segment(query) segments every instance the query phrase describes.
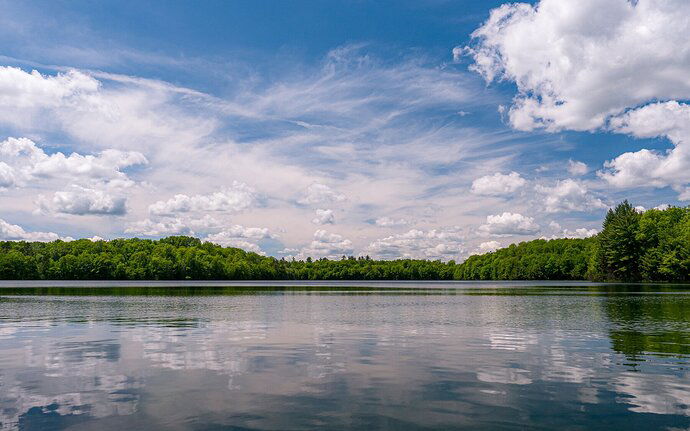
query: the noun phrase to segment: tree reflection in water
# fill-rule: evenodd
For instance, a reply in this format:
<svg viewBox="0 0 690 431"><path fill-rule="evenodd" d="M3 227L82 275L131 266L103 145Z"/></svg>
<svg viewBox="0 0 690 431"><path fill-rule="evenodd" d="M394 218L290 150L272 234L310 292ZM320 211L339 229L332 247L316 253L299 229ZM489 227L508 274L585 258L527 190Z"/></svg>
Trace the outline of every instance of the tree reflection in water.
<svg viewBox="0 0 690 431"><path fill-rule="evenodd" d="M445 289L337 290L262 289L252 292L232 290L156 291L145 289L124 292L68 290L40 296L34 291L0 297L0 429L138 429L142 428L349 429L555 428L572 427L601 429L690 427L690 376L686 371L688 355L688 294L670 287L510 286L498 284Z"/></svg>

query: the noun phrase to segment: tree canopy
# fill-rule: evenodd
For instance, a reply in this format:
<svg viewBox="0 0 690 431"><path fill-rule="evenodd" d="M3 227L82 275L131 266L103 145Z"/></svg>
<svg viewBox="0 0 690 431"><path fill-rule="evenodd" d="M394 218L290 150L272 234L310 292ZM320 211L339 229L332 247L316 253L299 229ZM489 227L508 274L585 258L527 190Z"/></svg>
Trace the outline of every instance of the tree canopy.
<svg viewBox="0 0 690 431"><path fill-rule="evenodd" d="M471 256L463 263L405 259L385 261L351 256L336 260L323 259L287 260L264 256L236 248L224 247L187 236L174 236L158 240L140 239L117 239L109 241L95 241L87 240L42 242L0 241L0 279L89 280L250 280L519 280L679 281L690 281L690 208L653 209L640 213L626 201L608 211L599 235L584 239L540 239L514 244L494 252Z"/></svg>

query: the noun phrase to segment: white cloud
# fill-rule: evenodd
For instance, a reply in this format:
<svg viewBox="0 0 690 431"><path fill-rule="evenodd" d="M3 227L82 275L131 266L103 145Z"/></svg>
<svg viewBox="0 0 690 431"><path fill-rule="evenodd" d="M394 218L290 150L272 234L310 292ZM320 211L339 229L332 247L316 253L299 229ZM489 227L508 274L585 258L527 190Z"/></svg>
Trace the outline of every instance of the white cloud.
<svg viewBox="0 0 690 431"><path fill-rule="evenodd" d="M503 196L512 194L526 185L526 180L520 176L517 172L512 172L508 174L497 173L481 177L473 181L471 189L472 193L480 195Z"/></svg>
<svg viewBox="0 0 690 431"><path fill-rule="evenodd" d="M392 227L405 226L411 223L407 220L402 218L400 219L394 219L390 217L384 216L385 217L380 217L375 220L375 225L382 227Z"/></svg>
<svg viewBox="0 0 690 431"><path fill-rule="evenodd" d="M52 189L56 190L50 199L40 194L36 202L38 206L37 213L48 214L97 215L124 215L127 211L125 190L131 188L135 183L122 170L129 167L149 163L141 153L133 151L105 150L96 155L85 155L74 153L68 155L58 152L49 155L32 140L25 138L8 138L0 143L0 156L3 160L0 164L0 188L31 188L43 191Z"/></svg>
<svg viewBox="0 0 690 431"><path fill-rule="evenodd" d="M0 123L20 130L41 131L59 130L74 138L74 142L90 148L118 148L134 144L139 148L146 148L166 142L189 143L191 137L209 134L215 122L214 118L181 113L180 106L200 98L200 94L176 88L160 82L135 79L102 73L71 70L53 75L43 75L35 71L29 73L14 67L0 67Z"/></svg>
<svg viewBox="0 0 690 431"><path fill-rule="evenodd" d="M55 192L52 199L48 199L40 195L38 202L41 213L51 214L55 213L77 215L124 215L126 212L126 198L122 196L114 196L101 190L86 188L75 186L73 190Z"/></svg>
<svg viewBox="0 0 690 431"><path fill-rule="evenodd" d="M0 66L0 107L22 108L41 108L58 107L65 104L76 105L85 101L88 95L98 91L100 83L90 76L76 70L72 70L52 76L45 76L34 70L30 74L18 68Z"/></svg>
<svg viewBox="0 0 690 431"><path fill-rule="evenodd" d="M586 164L582 162L570 159L568 162L568 167L567 169L570 174L574 176L580 176L584 175L588 172L588 168Z"/></svg>
<svg viewBox="0 0 690 431"><path fill-rule="evenodd" d="M431 259L439 259L448 260L459 257L464 251L463 245L464 237L458 227L440 229L434 229L426 231L413 229L401 234L397 234L373 241L365 250L366 253L377 258L389 259L400 258Z"/></svg>
<svg viewBox="0 0 690 431"><path fill-rule="evenodd" d="M192 235L193 233L187 223L178 218L162 218L164 219L156 220L146 219L141 221L129 223L126 225L125 232L146 236L158 237L172 235Z"/></svg>
<svg viewBox="0 0 690 431"><path fill-rule="evenodd" d="M8 165L4 162L0 162L0 189L15 186L16 180L13 168Z"/></svg>
<svg viewBox="0 0 690 431"><path fill-rule="evenodd" d="M617 132L629 134L641 138L666 137L674 144L674 148L665 152L661 152L644 149L636 152L625 153L612 160L605 163L605 169L598 174L611 185L622 188L645 186L660 187L671 186L684 197L685 186L690 180L690 105L671 101L663 103L655 103L630 111L625 114L611 120L611 129Z"/></svg>
<svg viewBox="0 0 690 431"><path fill-rule="evenodd" d="M55 194L77 190L72 186L98 191L115 199L126 198L127 213L122 218L86 217L66 217L60 220L87 236L97 233L112 238L124 232L155 236L197 232L201 237L219 232L231 223L265 226L279 233L286 248L300 248L310 241L314 209L342 210L348 217L340 222L342 239L352 239L351 249L360 251L380 234L367 222L382 214L399 214L429 226L473 222L482 198L466 202L466 185L481 172L502 172L515 153L512 134L467 127L460 115L447 116L447 112L476 112L481 106L494 103L492 93L453 67L440 67L431 59L417 56L381 61L363 49L347 47L333 51L316 67L294 68L280 76L264 76L259 69L248 79L231 76L239 84L219 98L153 80L96 72L73 72L42 75L14 69L5 94L16 94L0 103L0 125L16 135L32 137L48 157L63 151L29 177L1 157L0 180L5 186L0 195L0 204L9 215L31 211L39 192L51 214L35 215L45 222L60 210L70 213L112 213L117 205L73 204L77 196ZM261 205L216 195L234 180L247 181ZM24 81L40 86L59 85L59 89L41 101L33 90L26 95L32 103L21 102ZM140 156L140 164L124 166L109 160L110 149ZM58 139L49 146L42 146L48 137ZM447 169L462 163L467 169ZM439 254L447 246L435 243ZM27 193L17 188L32 187ZM397 218L391 224L404 225Z"/></svg>
<svg viewBox="0 0 690 431"><path fill-rule="evenodd" d="M659 205L654 207L653 209L663 211L671 207L669 204L661 204ZM637 212L642 213L646 212L647 208L643 206L639 205L634 208Z"/></svg>
<svg viewBox="0 0 690 431"><path fill-rule="evenodd" d="M326 203L341 202L346 199L345 195L335 191L328 186L323 184L315 183L309 186L300 200L297 202L304 205L322 204Z"/></svg>
<svg viewBox="0 0 690 431"><path fill-rule="evenodd" d="M56 190L50 198L40 195L36 201L38 208L37 212L48 215L55 214L88 215L123 215L127 212L125 190L134 186L135 182L122 170L129 167L149 163L140 152L113 150L105 150L96 155L85 155L74 153L68 155L58 152L49 155L28 138L9 138L0 143L0 157L4 160L0 164L0 188L33 188L41 191Z"/></svg>
<svg viewBox="0 0 690 431"><path fill-rule="evenodd" d="M316 218L312 219L312 223L319 225L331 224L335 224L335 219L333 211L329 209L316 209Z"/></svg>
<svg viewBox="0 0 690 431"><path fill-rule="evenodd" d="M528 130L543 127L549 129L593 130L604 126L608 117L619 114L626 109L653 100L690 99L690 81L686 79L690 68L690 49L685 35L690 32L690 3L684 0L638 0L582 1L543 0L534 5L523 3L506 4L491 11L490 18L473 33L474 45L466 50L474 59L473 69L482 74L487 81L502 79L515 81L519 91L509 112L510 123L517 129Z"/></svg>
<svg viewBox="0 0 690 431"><path fill-rule="evenodd" d="M79 184L95 184L100 183L108 185L127 186L133 183L122 170L135 165L144 165L148 163L147 159L141 153L132 151L123 151L111 149L102 151L97 155L82 155L74 152L68 156L59 152L48 155L31 140L26 138L10 138L0 142L0 156L3 160L0 164L0 186L19 185L27 186L26 182L34 182L42 180L61 180L67 182Z"/></svg>
<svg viewBox="0 0 690 431"><path fill-rule="evenodd" d="M643 138L667 137L675 147L664 152L646 149L625 153L607 162L598 175L613 186L621 188L670 186L679 193L679 200L690 200L690 107L677 101L690 99L690 47L685 36L690 30L690 3L683 0L612 0L604 3L594 0L572 2L560 0L543 0L534 5L522 3L506 4L492 11L489 20L473 33L473 46L456 50L455 54L468 53L475 59L471 68L484 76L487 81L508 80L517 83L518 90L508 114L512 127L522 130L545 129L555 131L566 129L585 131L607 130ZM579 175L586 173L584 168L571 165L570 174Z"/></svg>
<svg viewBox="0 0 690 431"><path fill-rule="evenodd" d="M149 213L155 215L172 215L185 212L214 211L223 212L238 212L250 208L255 202L256 198L254 190L245 184L235 181L232 185L219 191L208 194L200 194L191 196L184 194L178 194L166 201L159 201L149 206Z"/></svg>
<svg viewBox="0 0 690 431"><path fill-rule="evenodd" d="M0 240L9 241L38 241L47 242L62 239L56 233L48 232L27 232L20 226L11 224L0 218Z"/></svg>
<svg viewBox="0 0 690 431"><path fill-rule="evenodd" d="M484 242L479 245L477 251L478 254L482 254L495 251L496 250L502 247L501 243L497 241L493 240L492 241Z"/></svg>
<svg viewBox="0 0 690 431"><path fill-rule="evenodd" d="M538 185L535 190L545 196L543 200L546 211L550 213L572 211L590 211L607 207L600 199L591 195L586 185L579 181L571 179L558 181L553 187Z"/></svg>
<svg viewBox="0 0 690 431"><path fill-rule="evenodd" d="M199 232L220 231L228 224L206 213L200 217L194 214L185 214L185 216L157 216L134 222L127 222L125 232L147 236L186 235L195 235ZM236 226L232 226L229 230L236 231Z"/></svg>
<svg viewBox="0 0 690 431"><path fill-rule="evenodd" d="M301 256L319 257L326 257L335 259L340 257L343 255L351 255L353 252L353 245L351 241L338 234L330 233L325 230L319 229L313 234L313 239L309 245L301 250Z"/></svg>
<svg viewBox="0 0 690 431"><path fill-rule="evenodd" d="M268 228L250 227L246 227L239 225L234 225L217 233L208 235L206 238L207 240L215 243L222 244L225 240L242 238L245 239L252 239L257 240L270 238L274 237L270 233Z"/></svg>
<svg viewBox="0 0 690 431"><path fill-rule="evenodd" d="M549 229L554 233L549 237L545 236L541 238L544 239L572 238L587 238L596 235L598 232L598 230L593 228L589 229L585 228L577 228L573 230L567 229L568 228L563 229L558 222L551 221L549 224Z"/></svg>
<svg viewBox="0 0 690 431"><path fill-rule="evenodd" d="M227 247L239 248L249 252L253 252L258 254L265 255L258 244L245 240L238 238L228 238L226 239L222 239L223 242L217 244ZM215 242L211 240L205 239L208 241Z"/></svg>
<svg viewBox="0 0 690 431"><path fill-rule="evenodd" d="M589 237L594 236L599 233L598 229L577 228L573 231L566 229L563 232L563 236L567 238L585 238Z"/></svg>
<svg viewBox="0 0 690 431"><path fill-rule="evenodd" d="M517 213L504 212L503 214L497 215L491 215L487 216L485 224L479 227L479 231L485 234L496 236L523 235L536 234L540 230L539 226L535 223L533 218Z"/></svg>
<svg viewBox="0 0 690 431"><path fill-rule="evenodd" d="M274 237L270 232L268 228L251 227L247 227L239 225L234 225L217 233L210 234L203 239L207 241L226 247L234 247L257 253L263 254L262 250L256 242L260 240Z"/></svg>

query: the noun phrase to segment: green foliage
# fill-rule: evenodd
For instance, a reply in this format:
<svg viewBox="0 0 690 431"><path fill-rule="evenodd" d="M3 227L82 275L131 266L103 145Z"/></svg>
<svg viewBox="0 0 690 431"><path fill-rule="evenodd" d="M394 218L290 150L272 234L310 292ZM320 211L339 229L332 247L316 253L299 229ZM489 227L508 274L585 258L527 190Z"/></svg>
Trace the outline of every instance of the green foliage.
<svg viewBox="0 0 690 431"><path fill-rule="evenodd" d="M603 225L602 231L597 237L596 249L590 264L589 278L612 281L674 281L679 282L690 281L690 208L672 207L664 210L652 209L640 214L626 201L609 211Z"/></svg>
<svg viewBox="0 0 690 431"><path fill-rule="evenodd" d="M491 253L471 256L462 264L457 266L454 273L454 278L458 280L581 280L585 278L587 270L587 259L594 246L594 238L586 239L564 239L544 240L540 239L509 246Z"/></svg>
<svg viewBox="0 0 690 431"><path fill-rule="evenodd" d="M512 245L494 252L472 256L462 263L419 260L376 261L366 257L344 257L340 260L316 259L308 258L304 261L288 261L260 255L235 248L227 248L186 236L174 236L159 240L123 239L93 242L89 240L41 242L0 242L0 279L179 280L187 279L204 280L286 280L581 280L585 279L615 281L690 281L690 208L653 209L640 214L626 201L608 212L601 233L590 239L573 239L535 240Z"/></svg>
<svg viewBox="0 0 690 431"><path fill-rule="evenodd" d="M641 248L640 265L640 279L645 280L672 281L690 281L690 208L677 208L673 207L663 211L654 209L645 212L641 217L636 238Z"/></svg>
<svg viewBox="0 0 690 431"><path fill-rule="evenodd" d="M595 267L592 273L597 275L597 278L602 278L607 280L634 281L640 279L640 258L642 251L638 236L641 214L631 205L626 201L609 210L603 224L603 228L598 237L597 246L593 263Z"/></svg>
<svg viewBox="0 0 690 431"><path fill-rule="evenodd" d="M70 242L57 241L49 243L9 242L0 242L0 279L129 280L182 280L186 279L203 280L262 280L298 279L305 280L346 280L350 279L367 280L401 280L420 279L436 280L451 279L455 264L436 261L414 260L375 261L367 257L347 257L341 260L311 259L304 261L286 261L264 256L234 248L226 248L210 243L202 243L198 238L175 236L159 240L119 239L108 241L79 240Z"/></svg>
<svg viewBox="0 0 690 431"><path fill-rule="evenodd" d="M595 237L583 239L536 240L522 243L482 255L473 256L455 268L454 279L487 280L589 280L634 282L643 281L666 281L683 282L690 281L690 208L673 207L663 210L653 209L640 213L626 201L609 211L604 221L601 232Z"/></svg>

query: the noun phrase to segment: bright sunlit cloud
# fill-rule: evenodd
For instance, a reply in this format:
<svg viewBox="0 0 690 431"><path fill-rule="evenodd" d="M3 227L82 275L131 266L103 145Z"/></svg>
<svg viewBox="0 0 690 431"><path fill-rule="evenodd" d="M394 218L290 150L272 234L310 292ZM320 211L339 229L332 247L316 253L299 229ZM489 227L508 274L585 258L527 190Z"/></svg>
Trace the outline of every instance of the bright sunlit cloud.
<svg viewBox="0 0 690 431"><path fill-rule="evenodd" d="M690 199L689 45L687 38L689 6L683 1L584 1L544 0L531 4L514 3L490 6L473 2L431 5L418 19L456 18L452 24L439 19L417 42L381 30L361 37L359 23L349 22L350 38L329 34L326 15L323 38L306 41L280 21L273 28L281 48L262 44L258 33L242 39L202 34L169 45L142 23L127 39L112 25L86 5L52 17L58 23L76 13L94 25L82 28L78 37L56 25L48 32L27 21L21 31L11 22L33 16L45 20L44 11L25 5L3 4L0 37L0 161L0 239L49 241L61 237L96 237L194 235L212 242L276 256L337 257L353 254L384 258L406 257L457 260L513 242L538 237L586 237L598 227L606 209L624 197L648 208ZM238 17L204 4L198 13L223 13L230 29ZM394 7L389 19L399 19Z"/></svg>

